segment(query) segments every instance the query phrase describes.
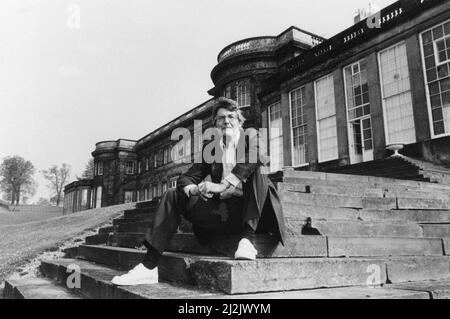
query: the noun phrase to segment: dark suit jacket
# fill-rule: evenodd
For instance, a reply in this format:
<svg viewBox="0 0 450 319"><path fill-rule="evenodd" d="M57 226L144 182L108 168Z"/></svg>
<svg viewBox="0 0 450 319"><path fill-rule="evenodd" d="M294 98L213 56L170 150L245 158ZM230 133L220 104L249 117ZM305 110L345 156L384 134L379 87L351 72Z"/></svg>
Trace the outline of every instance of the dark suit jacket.
<svg viewBox="0 0 450 319"><path fill-rule="evenodd" d="M233 174L241 180L243 188L243 217L245 221L261 217L264 207L271 207L266 205L266 200L269 200L272 205L276 218L281 242L284 243L285 239L285 233L284 218L280 201L276 188L269 179L267 174L262 174L261 169L263 166L267 166L269 162L266 156L259 154L259 147L257 142L258 136L255 130L255 134L245 136L243 129L241 131L236 159L236 165L232 171ZM213 183L220 183L222 179L223 167L221 162L222 156L222 151L220 147L214 148L221 153L215 155L212 163L207 163L202 155L202 163L194 163L192 167L184 174L180 176L177 182L177 187L181 192L185 186L193 184L199 185L209 174ZM204 152L210 142L209 140L203 147Z"/></svg>

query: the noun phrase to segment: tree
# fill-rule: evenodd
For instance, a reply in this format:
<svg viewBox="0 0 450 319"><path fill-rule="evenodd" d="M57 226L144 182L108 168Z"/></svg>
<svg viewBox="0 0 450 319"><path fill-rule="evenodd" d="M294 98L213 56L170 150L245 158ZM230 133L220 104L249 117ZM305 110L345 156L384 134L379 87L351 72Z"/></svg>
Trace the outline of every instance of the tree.
<svg viewBox="0 0 450 319"><path fill-rule="evenodd" d="M76 176L76 177L78 180L85 179L92 179L94 176L94 159L92 158L90 159L89 159L85 166L85 168L80 177Z"/></svg>
<svg viewBox="0 0 450 319"><path fill-rule="evenodd" d="M47 170L42 171L43 176L49 181L48 187L53 192L53 197L49 200L59 206L62 200L63 196L63 188L69 178L70 174L70 166L64 162L61 167L54 165Z"/></svg>
<svg viewBox="0 0 450 319"><path fill-rule="evenodd" d="M11 205L17 205L20 203L20 199L28 195L32 196L36 190L36 183L33 178L35 169L32 163L19 156L18 155L5 157L0 167L0 179L1 177L0 186L1 190L6 193L7 200L10 201Z"/></svg>

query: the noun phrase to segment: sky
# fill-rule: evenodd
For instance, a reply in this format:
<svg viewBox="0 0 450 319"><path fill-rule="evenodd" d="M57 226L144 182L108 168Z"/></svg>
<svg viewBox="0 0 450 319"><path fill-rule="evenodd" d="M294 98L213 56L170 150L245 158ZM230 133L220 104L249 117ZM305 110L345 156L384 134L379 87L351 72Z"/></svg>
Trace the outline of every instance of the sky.
<svg viewBox="0 0 450 319"><path fill-rule="evenodd" d="M81 174L97 142L122 138L139 139L179 115L209 99L208 90L214 86L209 74L217 62L217 56L221 49L234 41L257 36L277 35L292 25L324 37L329 38L351 26L356 9L368 7L369 1L353 0L163 0L1 0L0 8L0 160L7 156L18 155L32 162L36 169L35 179L39 188L31 203L40 197L49 198L49 192L41 172L53 165L70 164L72 181ZM383 8L396 1L390 0L371 0L372 5Z"/></svg>

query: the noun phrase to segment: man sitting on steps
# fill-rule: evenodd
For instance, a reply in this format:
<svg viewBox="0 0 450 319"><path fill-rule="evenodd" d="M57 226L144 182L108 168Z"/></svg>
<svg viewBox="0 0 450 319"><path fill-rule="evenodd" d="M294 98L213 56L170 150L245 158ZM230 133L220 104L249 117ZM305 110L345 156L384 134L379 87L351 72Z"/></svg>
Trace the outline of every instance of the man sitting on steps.
<svg viewBox="0 0 450 319"><path fill-rule="evenodd" d="M246 139L242 126L245 120L235 101L219 97L214 105L212 117L219 134L218 144L211 153L212 161L207 159L206 145L203 152L201 163L196 163L184 174L179 177L176 189L170 189L163 195L157 209L153 227L147 231L144 242L147 252L143 262L124 275L114 277L112 283L118 285L128 285L158 283L158 263L179 225L181 215L193 224L193 230L200 243L206 243L213 235L241 234L242 238L235 253L235 259L255 260L257 252L250 240L253 233L274 234L282 244L284 239L284 220L280 202L276 189L267 176L260 171L267 162L266 157L259 152L256 133ZM209 174L212 182L203 181Z"/></svg>

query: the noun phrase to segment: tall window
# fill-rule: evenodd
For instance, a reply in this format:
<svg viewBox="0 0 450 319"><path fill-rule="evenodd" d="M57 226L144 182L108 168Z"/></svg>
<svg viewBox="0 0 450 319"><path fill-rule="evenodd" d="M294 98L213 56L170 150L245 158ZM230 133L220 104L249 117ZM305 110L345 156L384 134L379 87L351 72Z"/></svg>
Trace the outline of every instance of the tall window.
<svg viewBox="0 0 450 319"><path fill-rule="evenodd" d="M131 175L133 175L135 172L135 162L133 161L126 161L126 174Z"/></svg>
<svg viewBox="0 0 450 319"><path fill-rule="evenodd" d="M307 130L307 121L305 111L306 95L305 90L305 86L297 89L290 92L290 104L292 136L292 160L293 166L298 166L302 165L307 164L307 150L306 146Z"/></svg>
<svg viewBox="0 0 450 319"><path fill-rule="evenodd" d="M125 203L129 203L133 201L133 192L131 191L125 191L125 196L124 201Z"/></svg>
<svg viewBox="0 0 450 319"><path fill-rule="evenodd" d="M170 188L176 188L177 186L177 180L175 179L171 181L170 184Z"/></svg>
<svg viewBox="0 0 450 319"><path fill-rule="evenodd" d="M332 75L330 75L315 81L316 99L316 112L318 136L319 156L319 161L322 162L337 159L338 157L337 131L334 83L334 79Z"/></svg>
<svg viewBox="0 0 450 319"><path fill-rule="evenodd" d="M432 127L432 137L450 134L450 74L449 70L450 66L450 21L447 21L421 34L421 39L422 51L425 67L424 71L429 95L429 110L431 115Z"/></svg>
<svg viewBox="0 0 450 319"><path fill-rule="evenodd" d="M145 171L148 171L149 169L149 159L150 158L146 157L145 162Z"/></svg>
<svg viewBox="0 0 450 319"><path fill-rule="evenodd" d="M379 53L379 66L381 77L381 83L383 103L386 127L385 126L387 144L400 143L408 144L416 142L412 101L409 72L408 67L406 47L405 43L400 43Z"/></svg>
<svg viewBox="0 0 450 319"><path fill-rule="evenodd" d="M102 207L102 187L100 186L98 186L96 190L96 203L95 207L98 208Z"/></svg>
<svg viewBox="0 0 450 319"><path fill-rule="evenodd" d="M226 85L223 91L223 95L224 97L232 99L236 101L239 107L251 106L251 87L249 79L240 79L242 80L234 81Z"/></svg>
<svg viewBox="0 0 450 319"><path fill-rule="evenodd" d="M183 138L181 140L174 145L172 149L171 156L173 161L179 161L185 157L191 155L191 139L187 139Z"/></svg>
<svg viewBox="0 0 450 319"><path fill-rule="evenodd" d="M275 172L281 170L283 166L283 136L282 125L281 104L282 103L278 102L277 103L270 105L268 109L269 113L269 136L270 158L270 168L271 172Z"/></svg>
<svg viewBox="0 0 450 319"><path fill-rule="evenodd" d="M98 163L97 161L97 175L103 175L103 161L99 161Z"/></svg>
<svg viewBox="0 0 450 319"><path fill-rule="evenodd" d="M158 196L158 186L156 183L154 186L153 184L152 191L152 198L154 198Z"/></svg>
<svg viewBox="0 0 450 319"><path fill-rule="evenodd" d="M363 59L349 66L344 69L348 118L350 124L352 128L352 145L354 148L354 155L363 155L363 161L373 159L373 148L371 124L370 109L369 90L367 78L367 70L366 61Z"/></svg>
<svg viewBox="0 0 450 319"><path fill-rule="evenodd" d="M167 191L168 187L168 183L167 182L163 182L162 187L162 194L163 194Z"/></svg>

